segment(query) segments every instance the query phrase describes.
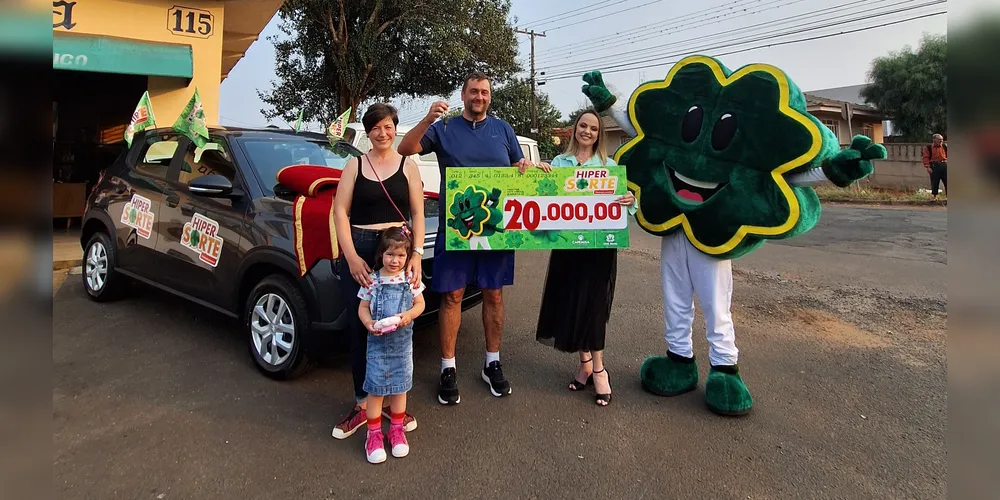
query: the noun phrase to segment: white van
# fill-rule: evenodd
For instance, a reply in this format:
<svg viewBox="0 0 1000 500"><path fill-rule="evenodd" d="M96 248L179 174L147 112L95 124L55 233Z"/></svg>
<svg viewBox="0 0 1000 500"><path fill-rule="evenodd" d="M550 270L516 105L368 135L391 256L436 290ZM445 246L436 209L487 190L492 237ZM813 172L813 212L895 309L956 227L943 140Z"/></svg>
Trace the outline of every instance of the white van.
<svg viewBox="0 0 1000 500"><path fill-rule="evenodd" d="M440 185L440 173L437 158L435 152L425 155L411 155L412 160L418 165L425 191L437 192ZM344 140L363 152L368 152L371 148L371 144L361 123L352 123L347 126ZM517 136L524 157L533 162L541 162L537 141L527 137ZM412 125L397 125L396 130L396 136L392 148L397 149L402 139L413 127Z"/></svg>

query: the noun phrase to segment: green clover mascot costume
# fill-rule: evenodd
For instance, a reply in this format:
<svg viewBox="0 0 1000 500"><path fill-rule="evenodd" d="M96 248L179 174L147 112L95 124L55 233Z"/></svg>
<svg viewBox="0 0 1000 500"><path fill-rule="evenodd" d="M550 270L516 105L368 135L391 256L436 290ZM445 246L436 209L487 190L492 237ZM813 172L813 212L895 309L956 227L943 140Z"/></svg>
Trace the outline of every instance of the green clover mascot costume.
<svg viewBox="0 0 1000 500"><path fill-rule="evenodd" d="M599 112L608 111L632 139L615 151L615 162L627 166L629 186L638 200L637 221L646 232L662 237L661 262L667 355L647 358L639 370L643 387L654 394L672 397L695 389L700 381L691 342L695 295L699 299L706 321L710 368L705 388L708 409L722 415L745 415L751 410L752 398L738 371L734 327L731 315L732 261L759 248L768 239L785 239L811 230L821 215L820 201L810 185L827 181L844 188L874 172L871 160L886 158L885 148L863 136L855 136L849 149L842 149L834 134L807 111L805 97L783 71L765 64L750 64L732 72L712 57L690 56L677 63L662 81L647 82L635 90L624 108L604 85L599 71L585 74L583 90Z"/></svg>

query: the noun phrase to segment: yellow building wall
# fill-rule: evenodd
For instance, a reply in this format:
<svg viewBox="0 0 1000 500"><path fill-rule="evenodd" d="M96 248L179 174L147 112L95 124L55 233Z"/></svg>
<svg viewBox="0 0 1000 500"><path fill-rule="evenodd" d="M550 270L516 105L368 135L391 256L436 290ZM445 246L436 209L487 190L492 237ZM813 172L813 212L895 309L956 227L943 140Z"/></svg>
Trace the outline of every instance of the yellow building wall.
<svg viewBox="0 0 1000 500"><path fill-rule="evenodd" d="M75 25L68 29L61 25L52 29L56 32L67 32L192 46L193 77L186 88L182 79L162 77L149 77L148 89L158 126L171 126L188 102L197 88L203 105L207 123L212 126L218 124L218 112L221 77L224 10L221 1L185 0L181 6L210 12L214 20L211 34L205 38L177 35L169 29L175 22L170 10L179 4L174 1L162 0L121 1L115 0L77 0L72 7L72 20ZM53 6L53 24L63 21L64 7L57 9ZM137 103L140 96L135 96Z"/></svg>
<svg viewBox="0 0 1000 500"><path fill-rule="evenodd" d="M879 123L873 123L873 139L872 137L873 142L881 144L884 142L884 136L883 125L880 121Z"/></svg>

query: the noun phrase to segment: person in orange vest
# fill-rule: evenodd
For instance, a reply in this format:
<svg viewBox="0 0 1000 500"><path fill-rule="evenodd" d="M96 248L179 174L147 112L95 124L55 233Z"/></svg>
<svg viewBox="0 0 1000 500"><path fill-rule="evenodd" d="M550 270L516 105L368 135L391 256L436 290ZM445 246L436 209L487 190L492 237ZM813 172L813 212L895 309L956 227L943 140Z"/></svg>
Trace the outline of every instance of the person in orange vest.
<svg viewBox="0 0 1000 500"><path fill-rule="evenodd" d="M938 188L939 182L944 185L945 195L947 192L947 147L941 134L934 134L932 137L932 144L923 149L923 163L930 176L931 182L931 188L933 199L936 201L938 197Z"/></svg>

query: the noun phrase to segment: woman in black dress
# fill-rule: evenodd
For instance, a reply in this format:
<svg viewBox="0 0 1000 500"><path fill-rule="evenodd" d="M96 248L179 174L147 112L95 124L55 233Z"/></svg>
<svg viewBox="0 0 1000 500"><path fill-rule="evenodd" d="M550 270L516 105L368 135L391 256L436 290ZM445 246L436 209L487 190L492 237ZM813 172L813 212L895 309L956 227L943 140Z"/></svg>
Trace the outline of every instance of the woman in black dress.
<svg viewBox="0 0 1000 500"><path fill-rule="evenodd" d="M613 301L617 269L617 249L585 249L581 250L555 250L551 252L535 338L541 342L563 352L578 352L580 357L580 366L576 376L569 385L570 390L579 391L594 383L597 405L606 406L611 402L611 388L603 357L606 329ZM596 111L588 110L577 117L566 152L553 159L551 167L608 166L615 165L615 161L607 156L606 137L602 121ZM635 213L635 198L630 192L616 201L628 208L631 215Z"/></svg>

